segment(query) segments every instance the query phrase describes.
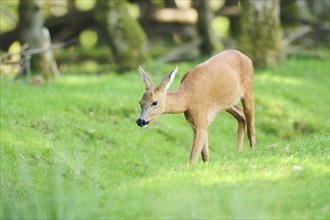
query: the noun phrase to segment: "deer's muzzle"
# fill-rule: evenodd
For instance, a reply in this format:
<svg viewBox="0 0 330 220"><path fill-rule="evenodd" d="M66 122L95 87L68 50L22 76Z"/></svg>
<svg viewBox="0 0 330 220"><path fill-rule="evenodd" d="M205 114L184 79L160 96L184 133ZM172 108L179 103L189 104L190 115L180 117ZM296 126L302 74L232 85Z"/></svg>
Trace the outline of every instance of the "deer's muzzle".
<svg viewBox="0 0 330 220"><path fill-rule="evenodd" d="M142 119L138 119L136 122L138 126L142 127L146 127L147 126L149 122Z"/></svg>

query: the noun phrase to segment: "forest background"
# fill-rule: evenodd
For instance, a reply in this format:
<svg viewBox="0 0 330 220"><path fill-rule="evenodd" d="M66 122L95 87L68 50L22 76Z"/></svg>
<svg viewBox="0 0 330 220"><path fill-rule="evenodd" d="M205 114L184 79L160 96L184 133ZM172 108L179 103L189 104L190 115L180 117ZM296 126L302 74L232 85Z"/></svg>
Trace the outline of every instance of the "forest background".
<svg viewBox="0 0 330 220"><path fill-rule="evenodd" d="M133 0L127 1L59 0L27 1L4 0L0 2L1 114L1 219L86 218L185 218L192 219L211 218L240 219L244 218L329 219L330 197L329 162L329 87L329 45L330 39L329 0L308 0L240 0ZM138 102L144 89L137 70L138 65L142 65L156 82L176 66L180 68L172 88L177 88L183 73L212 55L226 49L237 49L250 56L255 65L255 94L257 142L257 149L249 152L246 141L243 154L236 154L236 121L224 113L219 115L209 128L210 164L188 167L187 162L193 133L181 115L163 116L153 125L141 131L135 124L139 111Z"/></svg>

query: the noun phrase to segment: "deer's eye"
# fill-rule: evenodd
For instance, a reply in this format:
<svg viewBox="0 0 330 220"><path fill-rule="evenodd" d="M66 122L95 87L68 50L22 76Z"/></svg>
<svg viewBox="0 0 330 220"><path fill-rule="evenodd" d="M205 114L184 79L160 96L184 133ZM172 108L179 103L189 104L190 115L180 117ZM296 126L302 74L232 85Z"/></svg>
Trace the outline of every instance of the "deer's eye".
<svg viewBox="0 0 330 220"><path fill-rule="evenodd" d="M151 104L152 108L153 107L158 105L158 102L157 101L153 101Z"/></svg>

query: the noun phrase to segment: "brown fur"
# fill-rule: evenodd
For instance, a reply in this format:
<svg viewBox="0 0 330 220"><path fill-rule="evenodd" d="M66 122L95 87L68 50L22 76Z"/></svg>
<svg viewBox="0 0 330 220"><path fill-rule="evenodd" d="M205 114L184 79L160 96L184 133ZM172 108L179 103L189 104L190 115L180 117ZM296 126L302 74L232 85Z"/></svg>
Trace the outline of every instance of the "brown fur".
<svg viewBox="0 0 330 220"><path fill-rule="evenodd" d="M255 146L254 115L253 92L253 80L254 70L253 65L250 59L239 51L233 50L228 50L217 54L204 62L198 65L183 75L181 82L181 86L173 92L166 92L165 86L168 85L173 77L173 72L165 78L156 88L149 77L145 72L140 70L147 90L148 96L144 95L140 102L142 108L142 112L140 118L149 122L154 120L160 115L166 113L172 114L177 113L184 113L187 120L192 126L194 133L194 138L190 158L190 163L195 163L198 159L198 154L202 154L203 161L207 162L209 158L208 151L207 127L219 111L226 111L235 117L238 122L238 141L237 150L241 151L243 147L243 143L245 123L247 124L248 136L251 148ZM236 103L241 100L244 108L242 109ZM159 102L157 106L150 106L153 101Z"/></svg>

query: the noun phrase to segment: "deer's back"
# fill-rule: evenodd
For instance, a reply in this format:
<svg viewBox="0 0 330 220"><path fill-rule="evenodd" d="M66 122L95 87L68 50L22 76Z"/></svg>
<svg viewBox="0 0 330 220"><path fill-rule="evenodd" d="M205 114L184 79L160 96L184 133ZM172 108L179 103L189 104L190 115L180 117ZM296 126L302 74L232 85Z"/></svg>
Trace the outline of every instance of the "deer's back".
<svg viewBox="0 0 330 220"><path fill-rule="evenodd" d="M182 81L182 86L190 96L195 105L198 103L209 106L217 106L221 109L225 109L230 106L243 96L244 90L243 85L242 87L243 82L246 78L250 78L251 70L253 78L253 66L250 59L239 51L231 50L227 50L215 55L209 59L193 68L192 70L184 75Z"/></svg>

